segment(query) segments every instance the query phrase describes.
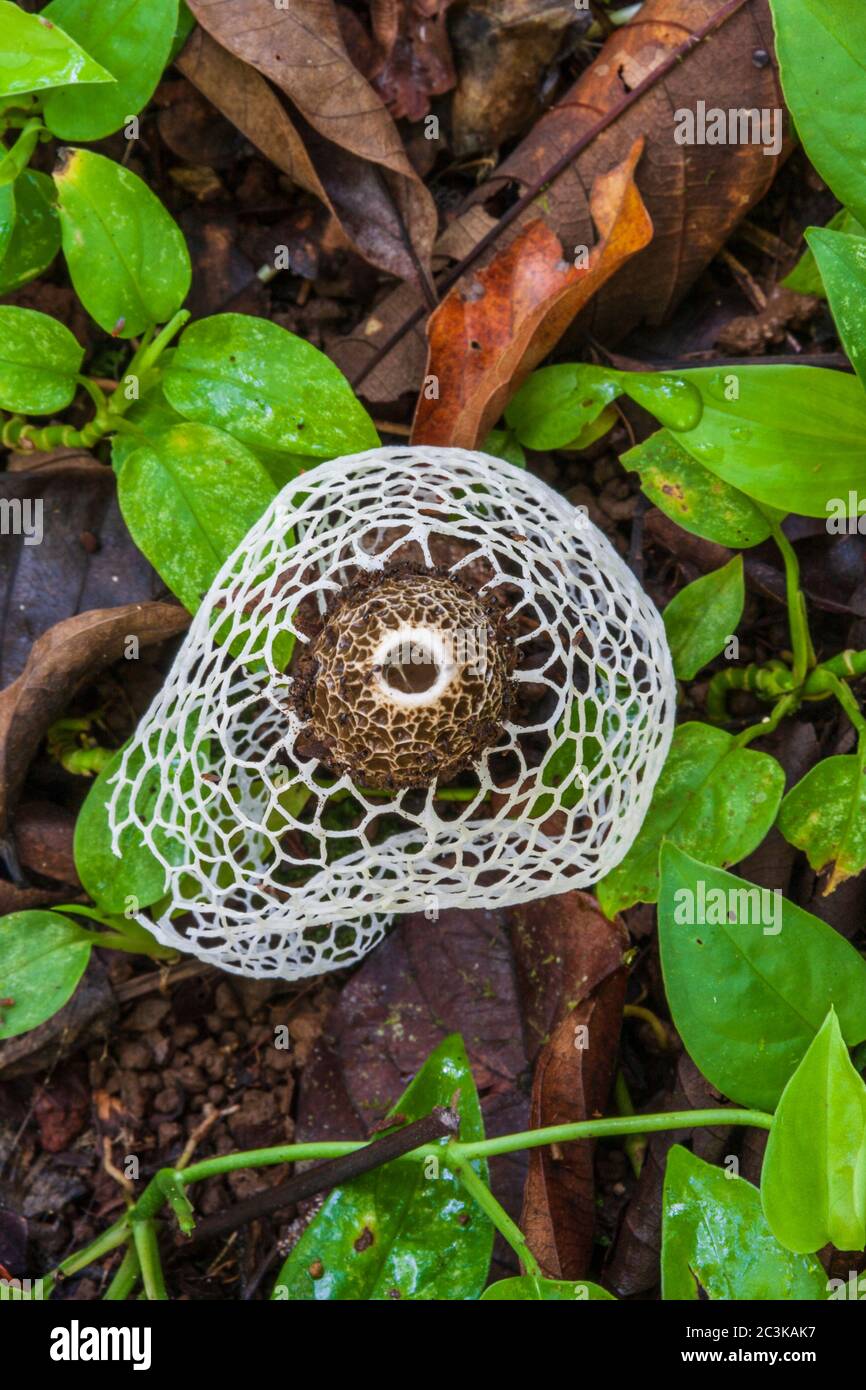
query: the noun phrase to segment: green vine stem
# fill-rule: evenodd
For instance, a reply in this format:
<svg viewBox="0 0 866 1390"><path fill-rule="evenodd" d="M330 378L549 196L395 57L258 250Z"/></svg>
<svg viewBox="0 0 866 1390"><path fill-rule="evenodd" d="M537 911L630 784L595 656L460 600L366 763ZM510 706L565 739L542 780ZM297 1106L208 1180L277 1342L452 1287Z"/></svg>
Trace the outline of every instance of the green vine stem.
<svg viewBox="0 0 866 1390"><path fill-rule="evenodd" d="M799 702L798 694L790 694L781 699L768 717L742 731L733 741L732 747L743 748L757 738L765 736L773 732L783 718L795 711Z"/></svg>
<svg viewBox="0 0 866 1390"><path fill-rule="evenodd" d="M782 555L785 568L786 591L793 656L793 682L796 687L801 686L808 672L817 663L809 630L805 599L800 586L799 564L793 546L785 535L779 522L774 520L771 525L772 535Z"/></svg>
<svg viewBox="0 0 866 1390"><path fill-rule="evenodd" d="M212 1157L182 1170L167 1168L155 1173L136 1203L102 1235L64 1261L45 1279L48 1293L56 1280L68 1277L133 1239L148 1298L160 1299L166 1296L158 1252L156 1219L167 1201L188 1227L191 1213L182 1191L191 1184L243 1168L256 1168L306 1160L336 1158L368 1147L366 1142L329 1141L285 1145ZM587 1139L608 1138L714 1126L720 1123L770 1129L773 1117L763 1111L721 1107L712 1109L610 1117L542 1128L475 1142L447 1141L447 1159L458 1168L458 1175L480 1203L472 1182L480 1183L488 1199L487 1189L475 1173L467 1179L464 1174L471 1160L492 1157L520 1150ZM404 1162L443 1157L443 1142L423 1146L393 1161ZM484 1207L499 1230L499 1212L494 1220L492 1207ZM501 1231L511 1244L516 1235Z"/></svg>
<svg viewBox="0 0 866 1390"><path fill-rule="evenodd" d="M140 1266L143 1285L147 1299L153 1301L164 1301L168 1299L159 1252L156 1222L151 1218L140 1219L134 1218L131 1223L135 1249Z"/></svg>
<svg viewBox="0 0 866 1390"><path fill-rule="evenodd" d="M866 745L866 720L854 695L838 676L826 670L829 689L842 707L858 735L858 751L862 762Z"/></svg>
<svg viewBox="0 0 866 1390"><path fill-rule="evenodd" d="M119 1267L103 1297L105 1301L123 1301L130 1297L134 1291L141 1277L141 1267L136 1247L132 1242L128 1247Z"/></svg>
<svg viewBox="0 0 866 1390"><path fill-rule="evenodd" d="M178 953L174 948L165 946L158 942L149 931L136 921L112 914L103 913L88 905L71 903L59 905L52 909L58 913L79 915L107 928L107 933L93 933L93 944L102 948L119 950L146 956L159 961L172 961L178 958Z"/></svg>
<svg viewBox="0 0 866 1390"><path fill-rule="evenodd" d="M49 451L61 447L90 449L108 435L123 428L123 416L133 402L126 394L123 380L107 400L97 384L88 377L79 376L77 380L94 402L96 409L93 419L79 429L69 424L35 425L20 415L4 416L0 412L0 446L27 451ZM154 338L154 328L144 335L124 374L124 381L134 375L147 384L148 374L152 373L163 351L190 318L189 310L180 310Z"/></svg>
<svg viewBox="0 0 866 1390"><path fill-rule="evenodd" d="M635 1177L639 1178L642 1170L647 1144L646 1135L631 1134L625 1137L623 1147ZM621 1069L617 1072L614 1088L614 1099L621 1116L630 1116L636 1113L624 1073Z"/></svg>
<svg viewBox="0 0 866 1390"><path fill-rule="evenodd" d="M543 1272L528 1245L520 1229L507 1213L487 1186L471 1166L471 1162L455 1153L460 1146L452 1140L446 1153L446 1161L456 1172L462 1185L515 1252L528 1274L543 1278Z"/></svg>
<svg viewBox="0 0 866 1390"><path fill-rule="evenodd" d="M3 447L25 451L48 451L61 447L90 449L115 427L111 414L104 414L101 418L96 417L80 429L68 424L58 424L38 427L32 424L23 416L15 415L4 419L0 431L0 443Z"/></svg>
<svg viewBox="0 0 866 1390"><path fill-rule="evenodd" d="M0 183L5 184L12 183L27 166L41 137L49 138L49 133L39 117L30 117L23 122L20 128L20 132L11 149L5 150L0 147Z"/></svg>

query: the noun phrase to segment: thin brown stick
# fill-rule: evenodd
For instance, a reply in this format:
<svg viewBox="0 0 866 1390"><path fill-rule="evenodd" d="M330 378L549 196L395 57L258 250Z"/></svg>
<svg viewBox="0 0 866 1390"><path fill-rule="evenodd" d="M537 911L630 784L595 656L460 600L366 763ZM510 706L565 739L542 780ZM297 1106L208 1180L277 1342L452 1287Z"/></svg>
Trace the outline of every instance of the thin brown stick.
<svg viewBox="0 0 866 1390"><path fill-rule="evenodd" d="M688 36L667 58L603 115L536 179L463 258L438 281L436 288L441 297L521 213L525 211L544 188L562 174L584 149L660 80L677 67L688 54L744 6L750 0L730 0L701 28ZM423 304L405 318L399 327L350 380L355 389L374 370L406 333L424 318L428 311L428 304Z"/></svg>
<svg viewBox="0 0 866 1390"><path fill-rule="evenodd" d="M430 1114L369 1144L353 1153L320 1164L313 1168L297 1174L279 1186L257 1194L199 1222L190 1237L178 1237L178 1242L184 1246L221 1236L253 1221L322 1191L346 1182L410 1152L415 1149L457 1132L458 1118L455 1112L444 1107L436 1107Z"/></svg>

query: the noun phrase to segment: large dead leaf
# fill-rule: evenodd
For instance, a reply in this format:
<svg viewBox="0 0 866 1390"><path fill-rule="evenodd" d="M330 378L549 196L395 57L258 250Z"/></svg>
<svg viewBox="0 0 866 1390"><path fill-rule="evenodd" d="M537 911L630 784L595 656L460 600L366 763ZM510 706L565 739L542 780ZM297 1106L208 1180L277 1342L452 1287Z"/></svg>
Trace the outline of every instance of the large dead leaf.
<svg viewBox="0 0 866 1390"><path fill-rule="evenodd" d="M290 8L276 8L270 0L191 0L190 8L215 45L203 33L193 34L178 63L190 80L270 158L301 185L322 199L333 211L362 255L395 276L419 282L425 277L438 222L434 202L409 162L390 113L365 77L354 67L344 44L333 0L293 0ZM289 114L259 73L285 92L294 109ZM219 47L241 62L230 63Z"/></svg>
<svg viewBox="0 0 866 1390"><path fill-rule="evenodd" d="M565 260L560 242L543 219L532 222L480 272L454 288L431 317L428 325L429 355L425 376L437 380L438 394L430 398L425 390L419 398L412 433L412 442L473 448L481 444L524 379L548 354L580 310L625 262L649 243L653 227L634 182L634 171L644 145L639 139L624 162L595 181L591 198L592 217L600 235L584 266Z"/></svg>
<svg viewBox="0 0 866 1390"><path fill-rule="evenodd" d="M62 714L77 689L123 656L127 638L134 635L142 648L178 635L189 625L189 615L179 605L151 602L94 611L68 618L47 631L35 642L22 674L0 694L0 836L3 835L32 758L49 725Z"/></svg>
<svg viewBox="0 0 866 1390"><path fill-rule="evenodd" d="M0 644L0 689L22 672L34 640L54 625L76 613L125 603L149 601L164 593L164 585L132 541L117 506L115 480L112 470L83 453L0 474L0 498L20 508L31 532L40 506L42 537L38 544L28 544L25 535L4 536L0 550L0 612L4 612Z"/></svg>
<svg viewBox="0 0 866 1390"><path fill-rule="evenodd" d="M752 58L757 49L773 53L772 28L766 0L669 0L646 0L637 18L608 39L598 58L484 184L436 244L434 265L451 276L466 257L477 257L480 265L540 215L566 248L592 244L590 193L596 177L622 161L640 135L647 143L636 180L654 227L653 242L615 275L579 319L579 326L609 345L643 320L658 322L666 316L729 237L734 226L768 190L780 162L757 145L678 145L674 113L704 100L707 107L775 109L784 107L775 65L757 66ZM332 355L370 403L395 402L420 388L426 356L425 307L412 288L404 285L385 298L347 338L333 345ZM527 195L519 215L500 228L497 199ZM734 5L739 7L699 43L689 38ZM551 176L562 160L566 167Z"/></svg>
<svg viewBox="0 0 866 1390"><path fill-rule="evenodd" d="M559 988L555 991L540 989L534 971L523 979L526 1016L537 1034L543 1026L548 1039L536 1058L530 1118L531 1128L577 1122L604 1111L616 1066L626 979L622 956L629 942L622 923L607 921L590 895L573 892L512 910L513 929L519 938L518 950L531 960L539 958L541 946L555 962ZM595 1212L593 1145L587 1142L531 1150L520 1226L546 1277L578 1281L586 1276L592 1249Z"/></svg>

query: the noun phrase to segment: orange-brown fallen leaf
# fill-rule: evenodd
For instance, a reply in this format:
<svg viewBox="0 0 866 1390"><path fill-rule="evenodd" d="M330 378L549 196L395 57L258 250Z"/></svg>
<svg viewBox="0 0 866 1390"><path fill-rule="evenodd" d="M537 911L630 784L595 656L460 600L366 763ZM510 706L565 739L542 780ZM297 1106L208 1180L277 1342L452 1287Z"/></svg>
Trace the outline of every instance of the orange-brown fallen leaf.
<svg viewBox="0 0 866 1390"><path fill-rule="evenodd" d="M644 146L641 138L634 143L626 159L594 181L589 205L600 238L587 254L575 249L566 260L560 241L543 219L534 220L488 265L468 281L455 286L431 316L428 327L429 350L425 386L420 395L412 430L412 442L473 448L481 444L526 376L545 358L577 314L622 264L648 244L653 234L652 223L634 181L634 172Z"/></svg>

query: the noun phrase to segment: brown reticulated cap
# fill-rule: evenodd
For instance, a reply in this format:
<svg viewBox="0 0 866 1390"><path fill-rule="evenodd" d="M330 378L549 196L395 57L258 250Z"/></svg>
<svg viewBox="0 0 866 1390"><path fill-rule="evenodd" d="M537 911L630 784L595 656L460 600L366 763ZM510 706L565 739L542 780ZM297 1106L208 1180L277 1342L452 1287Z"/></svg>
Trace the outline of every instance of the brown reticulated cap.
<svg viewBox="0 0 866 1390"><path fill-rule="evenodd" d="M329 613L302 666L296 685L296 704L319 748L327 750L322 759L335 772L348 771L356 783L376 789L426 786L438 779L446 780L473 763L482 750L496 743L510 698L514 648L494 609L452 576L431 571L401 570L364 579L347 588Z"/></svg>

